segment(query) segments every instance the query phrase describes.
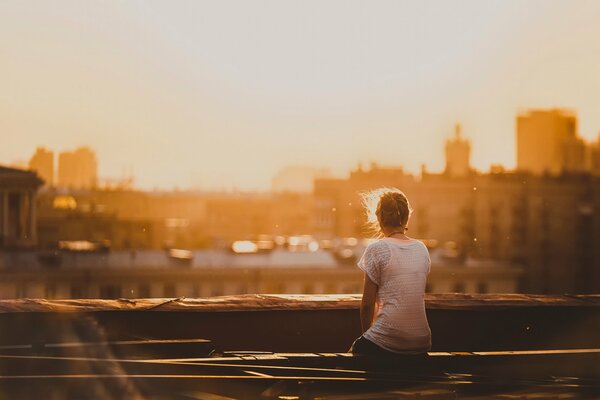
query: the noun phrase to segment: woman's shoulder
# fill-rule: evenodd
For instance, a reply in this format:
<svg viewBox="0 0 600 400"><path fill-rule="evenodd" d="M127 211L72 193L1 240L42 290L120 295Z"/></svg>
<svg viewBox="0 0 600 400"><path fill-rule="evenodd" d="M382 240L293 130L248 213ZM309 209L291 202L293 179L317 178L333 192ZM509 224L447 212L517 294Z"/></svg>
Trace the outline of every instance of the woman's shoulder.
<svg viewBox="0 0 600 400"><path fill-rule="evenodd" d="M416 250L420 252L424 252L428 253L428 249L424 243L420 240L411 238L410 240L400 240L393 238L382 238L373 241L369 243L365 249L365 253L388 253L395 248L411 249Z"/></svg>
<svg viewBox="0 0 600 400"><path fill-rule="evenodd" d="M413 246L422 248L426 248L425 244L421 241L417 239L413 238L409 238L408 240L404 239L390 238L382 238L384 239L379 240L388 244L394 244L407 247L411 247Z"/></svg>
<svg viewBox="0 0 600 400"><path fill-rule="evenodd" d="M429 255L429 251L426 245L423 241L415 239L414 239L416 243L416 247L418 248L420 252L427 254L428 257Z"/></svg>
<svg viewBox="0 0 600 400"><path fill-rule="evenodd" d="M393 247L392 243L388 242L388 238L379 238L369 243L365 250L374 253L389 253Z"/></svg>
<svg viewBox="0 0 600 400"><path fill-rule="evenodd" d="M364 251L364 255L368 257L381 259L382 258L389 258L391 251L387 242L383 239L377 239L370 242L367 246Z"/></svg>
<svg viewBox="0 0 600 400"><path fill-rule="evenodd" d="M420 240L412 238L409 240L400 240L392 238L387 238L382 241L386 242L389 247L393 249L396 248L404 252L416 253L426 255L429 257L429 252L427 247L424 242Z"/></svg>
<svg viewBox="0 0 600 400"><path fill-rule="evenodd" d="M384 241L385 243L385 238L379 238L375 239L368 239L369 242L366 248L376 248L380 247L385 246Z"/></svg>
<svg viewBox="0 0 600 400"><path fill-rule="evenodd" d="M419 246L420 247L425 250L428 251L428 249L426 245L423 241L417 239L413 239Z"/></svg>

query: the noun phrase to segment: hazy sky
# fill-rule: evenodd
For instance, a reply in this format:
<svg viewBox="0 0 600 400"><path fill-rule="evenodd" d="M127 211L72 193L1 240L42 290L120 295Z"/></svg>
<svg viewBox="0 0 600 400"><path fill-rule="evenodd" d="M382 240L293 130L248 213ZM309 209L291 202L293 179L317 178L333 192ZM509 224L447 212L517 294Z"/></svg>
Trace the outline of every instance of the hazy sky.
<svg viewBox="0 0 600 400"><path fill-rule="evenodd" d="M523 108L569 107L578 111L581 136L595 140L600 129L600 1L501 0L497 1L226 1L0 1L0 163L28 159L38 144L60 151L87 144L97 150L100 177L119 177L125 168L132 167L139 187L268 188L275 171L289 164L314 165L342 173L362 162L375 161L384 165L403 165L415 173L423 162L433 171L443 169L443 140L452 133L454 122L462 121L464 134L472 140L472 161L476 168L486 170L492 162L515 166L514 129L516 111Z"/></svg>

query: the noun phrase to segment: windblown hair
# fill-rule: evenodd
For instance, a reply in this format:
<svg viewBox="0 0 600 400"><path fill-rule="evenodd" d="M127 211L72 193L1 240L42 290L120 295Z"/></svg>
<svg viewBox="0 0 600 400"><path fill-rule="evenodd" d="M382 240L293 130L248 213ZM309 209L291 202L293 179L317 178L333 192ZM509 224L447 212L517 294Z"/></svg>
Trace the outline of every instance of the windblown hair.
<svg viewBox="0 0 600 400"><path fill-rule="evenodd" d="M362 203L366 212L367 220L367 230L376 236L383 236L382 227L397 228L406 227L410 215L413 211L405 194L398 189L384 187L361 193Z"/></svg>

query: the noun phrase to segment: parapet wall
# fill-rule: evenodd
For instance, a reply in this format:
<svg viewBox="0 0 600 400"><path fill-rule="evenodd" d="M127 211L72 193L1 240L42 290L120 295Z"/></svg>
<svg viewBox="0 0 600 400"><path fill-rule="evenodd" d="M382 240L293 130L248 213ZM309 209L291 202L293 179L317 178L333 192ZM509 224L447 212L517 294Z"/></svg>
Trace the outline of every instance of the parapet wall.
<svg viewBox="0 0 600 400"><path fill-rule="evenodd" d="M243 295L193 299L47 300L40 299L0 300L0 346L5 346L76 341L160 339L210 339L218 350L253 350L287 352L344 352L360 333L359 312L360 295ZM426 294L426 302L428 317L432 331L433 351L517 350L521 349L600 348L600 295L550 296L508 294L494 295Z"/></svg>

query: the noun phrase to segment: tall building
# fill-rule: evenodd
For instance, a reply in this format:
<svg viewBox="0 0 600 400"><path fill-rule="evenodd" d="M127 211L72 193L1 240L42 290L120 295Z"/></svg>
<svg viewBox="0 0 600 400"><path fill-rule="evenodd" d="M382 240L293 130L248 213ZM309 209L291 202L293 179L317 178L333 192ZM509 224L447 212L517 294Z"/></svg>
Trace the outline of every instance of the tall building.
<svg viewBox="0 0 600 400"><path fill-rule="evenodd" d="M63 187L76 188L92 188L96 186L97 180L97 162L95 153L89 147L81 147L71 152L63 152L59 154L58 171L58 185Z"/></svg>
<svg viewBox="0 0 600 400"><path fill-rule="evenodd" d="M461 125L457 123L455 126L455 133L454 138L447 140L445 146L446 165L445 170L446 174L453 177L463 177L469 174L471 170L470 163L470 153L471 149L469 141L461 137Z"/></svg>
<svg viewBox="0 0 600 400"><path fill-rule="evenodd" d="M43 147L37 147L35 154L31 158L29 162L29 169L34 171L43 179L45 184L49 186L54 186L54 152Z"/></svg>
<svg viewBox="0 0 600 400"><path fill-rule="evenodd" d="M600 134L598 134L597 140L591 144L588 148L588 155L590 171L595 175L600 176Z"/></svg>
<svg viewBox="0 0 600 400"><path fill-rule="evenodd" d="M313 192L313 183L316 178L325 178L330 177L331 174L329 170L325 168L316 168L308 166L289 166L280 170L272 179L272 191L278 193L285 192L308 193Z"/></svg>
<svg viewBox="0 0 600 400"><path fill-rule="evenodd" d="M585 171L585 143L577 135L577 117L571 112L561 109L553 109L549 110L533 110L517 115L517 169L539 175L546 173L556 175L566 171Z"/></svg>
<svg viewBox="0 0 600 400"><path fill-rule="evenodd" d="M564 158L563 171L572 172L586 172L591 170L588 160L590 159L589 148L590 148L582 138L574 137L566 140L563 145L564 151Z"/></svg>

